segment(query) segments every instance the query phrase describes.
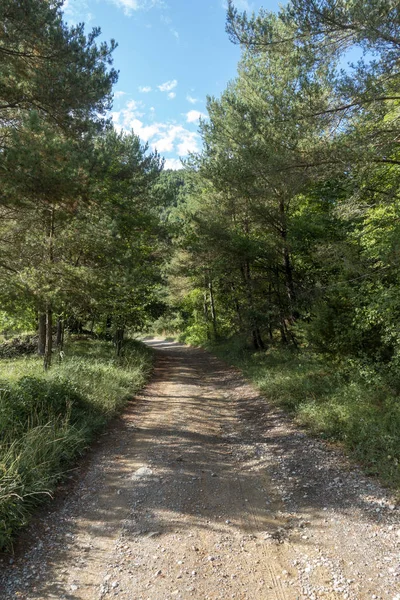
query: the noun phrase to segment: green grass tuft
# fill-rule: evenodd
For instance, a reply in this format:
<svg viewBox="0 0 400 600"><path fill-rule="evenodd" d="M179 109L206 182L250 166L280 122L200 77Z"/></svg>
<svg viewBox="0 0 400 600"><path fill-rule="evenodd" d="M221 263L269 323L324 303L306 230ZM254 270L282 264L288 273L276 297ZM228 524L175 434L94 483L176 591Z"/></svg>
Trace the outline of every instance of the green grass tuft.
<svg viewBox="0 0 400 600"><path fill-rule="evenodd" d="M240 368L246 377L256 385L267 399L291 413L299 424L306 427L314 434L324 438L342 443L357 460L361 462L368 473L378 475L384 483L396 488L400 488L400 404L397 393L385 378L363 364L352 361L337 364L309 351L292 351L273 347L265 352L252 353L237 341L232 344L228 342L212 346L211 350L229 363Z"/></svg>
<svg viewBox="0 0 400 600"><path fill-rule="evenodd" d="M23 357L0 361L0 548L10 548L14 534L27 523L34 507L50 495L56 484L78 455L82 454L93 438L120 409L129 398L143 386L151 371L152 363L150 350L140 343L131 341L127 343L120 358L115 358L112 343L88 339L74 342L66 346L65 359L60 364L44 374L41 359L35 356Z"/></svg>

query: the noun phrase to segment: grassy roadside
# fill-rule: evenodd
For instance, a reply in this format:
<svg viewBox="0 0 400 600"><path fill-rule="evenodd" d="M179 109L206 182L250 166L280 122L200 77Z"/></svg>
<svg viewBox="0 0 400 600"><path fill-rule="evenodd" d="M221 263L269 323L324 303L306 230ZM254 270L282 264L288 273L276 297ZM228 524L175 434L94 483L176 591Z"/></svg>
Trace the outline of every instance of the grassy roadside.
<svg viewBox="0 0 400 600"><path fill-rule="evenodd" d="M138 342L128 342L121 357L115 359L112 343L88 339L81 339L70 343L66 348L64 361L45 374L42 369L42 360L35 356L28 356L0 361L0 548L9 548L16 531L26 524L32 511L38 503L49 497L57 482L76 458L82 453L96 435L134 393L144 385L151 371L152 363L151 350Z"/></svg>
<svg viewBox="0 0 400 600"><path fill-rule="evenodd" d="M265 352L252 353L233 341L209 346L209 350L227 362L241 369L247 379L256 385L268 400L282 407L294 417L296 421L307 428L314 434L329 440L340 442L364 467L367 473L379 476L382 482L400 490L400 401L396 391L385 378L379 376L364 364L352 362L337 365L318 355L305 351L298 352L273 348Z"/></svg>

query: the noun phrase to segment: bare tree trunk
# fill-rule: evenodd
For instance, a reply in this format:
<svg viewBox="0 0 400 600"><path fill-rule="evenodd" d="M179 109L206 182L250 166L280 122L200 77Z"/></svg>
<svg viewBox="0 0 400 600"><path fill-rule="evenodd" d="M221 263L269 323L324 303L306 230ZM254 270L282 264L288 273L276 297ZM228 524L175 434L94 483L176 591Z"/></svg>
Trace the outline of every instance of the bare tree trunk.
<svg viewBox="0 0 400 600"><path fill-rule="evenodd" d="M38 347L37 351L39 356L44 356L45 352L46 342L46 313L39 313L38 318Z"/></svg>
<svg viewBox="0 0 400 600"><path fill-rule="evenodd" d="M285 285L289 311L288 318L290 323L294 323L294 310L295 294L293 278L293 269L287 239L287 232L286 215L284 202L282 199L280 203L281 225L281 234L282 242L283 268L285 276Z"/></svg>
<svg viewBox="0 0 400 600"><path fill-rule="evenodd" d="M64 338L64 322L62 318L58 316L57 323L56 344L57 348L60 350L64 349L63 348Z"/></svg>
<svg viewBox="0 0 400 600"><path fill-rule="evenodd" d="M44 357L44 369L47 370L51 367L53 339L52 335L53 313L50 305L49 305L46 312L46 345Z"/></svg>
<svg viewBox="0 0 400 600"><path fill-rule="evenodd" d="M121 327L116 330L114 338L114 341L116 349L116 355L119 357L121 355L124 339L125 328Z"/></svg>
<svg viewBox="0 0 400 600"><path fill-rule="evenodd" d="M265 348L264 344L254 312L255 310L253 298L253 284L251 272L250 265L248 261L246 261L245 265L241 267L241 271L246 291L249 307L252 314L251 317L251 322L253 345L255 350L260 350Z"/></svg>
<svg viewBox="0 0 400 600"><path fill-rule="evenodd" d="M53 337L53 313L51 304L48 301L46 309L46 344L44 358L44 369L47 370L51 367L52 357ZM47 227L48 249L48 257L50 263L54 263L54 241L55 215L55 210L54 205L49 207L48 214Z"/></svg>
<svg viewBox="0 0 400 600"><path fill-rule="evenodd" d="M236 294L236 291L235 286L232 282L231 287L233 294L233 299L237 316L238 320L239 331L243 330L242 329L243 324L242 319L241 308L240 303Z"/></svg>
<svg viewBox="0 0 400 600"><path fill-rule="evenodd" d="M257 339L258 347L260 350L264 350L265 349L265 345L263 340L261 334L259 327L257 326L255 329L255 334Z"/></svg>
<svg viewBox="0 0 400 600"><path fill-rule="evenodd" d="M269 316L268 321L268 326L269 338L272 343L273 340L273 328L271 323L271 319ZM269 293L270 302L272 302L272 287L271 282L268 287Z"/></svg>
<svg viewBox="0 0 400 600"><path fill-rule="evenodd" d="M208 298L207 289L204 290L203 301L203 307L204 317L206 322L207 332L207 339L210 340L211 338L209 327L209 315Z"/></svg>
<svg viewBox="0 0 400 600"><path fill-rule="evenodd" d="M217 340L218 338L217 324L216 320L215 303L214 298L213 287L211 277L209 280L208 288L209 286L210 302L210 307L212 324L214 336L214 339Z"/></svg>

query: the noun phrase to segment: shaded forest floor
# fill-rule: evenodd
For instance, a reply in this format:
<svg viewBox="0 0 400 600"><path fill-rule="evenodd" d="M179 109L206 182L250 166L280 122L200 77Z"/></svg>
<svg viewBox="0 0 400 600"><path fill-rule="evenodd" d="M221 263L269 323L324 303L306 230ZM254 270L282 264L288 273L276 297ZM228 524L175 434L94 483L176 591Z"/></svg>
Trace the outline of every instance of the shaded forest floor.
<svg viewBox="0 0 400 600"><path fill-rule="evenodd" d="M399 383L395 370L372 364L364 361L346 358L340 361L305 349L298 350L274 346L263 352L253 352L243 345L243 340L233 340L208 346L212 352L232 365L238 367L257 387L274 406L281 407L294 418L296 422L318 437L335 443L339 442L362 466L367 474L378 476L383 483L400 492L400 420Z"/></svg>

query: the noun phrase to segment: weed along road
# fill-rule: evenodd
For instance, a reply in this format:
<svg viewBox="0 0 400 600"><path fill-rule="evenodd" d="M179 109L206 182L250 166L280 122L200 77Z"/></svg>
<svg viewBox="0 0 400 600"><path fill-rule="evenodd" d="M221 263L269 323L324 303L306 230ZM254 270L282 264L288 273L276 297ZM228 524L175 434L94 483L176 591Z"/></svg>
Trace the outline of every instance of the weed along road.
<svg viewBox="0 0 400 600"><path fill-rule="evenodd" d="M238 373L207 353L172 342L157 340L148 343L155 348L157 357L154 378L139 397L132 401L85 460L78 480L71 484L69 492L43 512L24 536L15 558L2 557L0 599L42 599L97 600L117 597L131 600L208 599L266 600L327 599L400 599L400 534L399 511L392 497L342 456L341 452L305 435L255 391Z"/></svg>

